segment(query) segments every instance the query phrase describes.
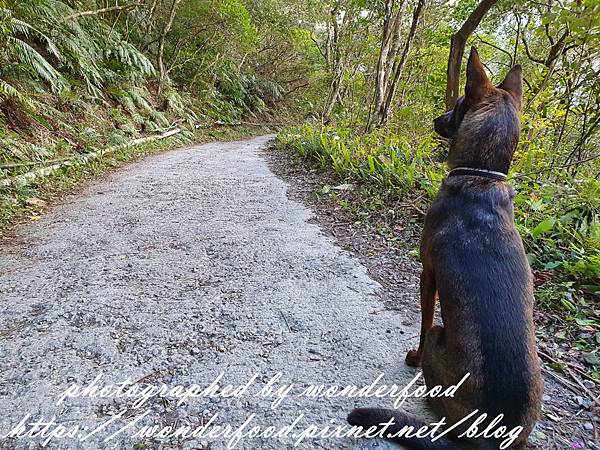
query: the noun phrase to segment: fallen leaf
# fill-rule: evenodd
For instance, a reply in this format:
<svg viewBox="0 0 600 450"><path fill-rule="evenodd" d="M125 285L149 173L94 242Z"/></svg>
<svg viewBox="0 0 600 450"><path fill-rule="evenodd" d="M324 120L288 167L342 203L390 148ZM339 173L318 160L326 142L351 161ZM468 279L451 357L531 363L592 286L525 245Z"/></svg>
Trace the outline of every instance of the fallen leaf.
<svg viewBox="0 0 600 450"><path fill-rule="evenodd" d="M45 201L35 197L30 197L25 200L25 202L29 205L40 207L42 207L46 206L47 203Z"/></svg>

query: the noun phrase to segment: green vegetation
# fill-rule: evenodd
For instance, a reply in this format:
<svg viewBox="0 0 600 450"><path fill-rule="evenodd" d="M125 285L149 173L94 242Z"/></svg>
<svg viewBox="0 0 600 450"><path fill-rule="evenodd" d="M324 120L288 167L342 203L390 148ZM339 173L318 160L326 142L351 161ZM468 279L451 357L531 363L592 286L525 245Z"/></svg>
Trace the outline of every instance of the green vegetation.
<svg viewBox="0 0 600 450"><path fill-rule="evenodd" d="M152 136L176 127L183 129L188 140L203 140L208 133L200 132L215 123L237 123L243 121L261 124L288 119L305 88L303 78L297 75L311 70L314 50L286 8L294 6L275 1L259 2L231 0L147 0L143 1L73 0L0 0L0 180L7 180L26 172L113 146L123 145L143 136ZM31 209L27 190L3 187L0 192L0 225L3 230L25 209ZM104 166L107 161L96 161L87 167L62 171L73 175L79 170L91 170L94 165ZM128 148L107 159L133 156L138 150ZM170 139L156 146L175 145L180 140ZM47 184L45 180L38 180L31 189ZM286 62L277 58L281 52L287 53ZM245 128L245 133L261 131L255 126L252 131ZM239 126L232 134L241 136Z"/></svg>

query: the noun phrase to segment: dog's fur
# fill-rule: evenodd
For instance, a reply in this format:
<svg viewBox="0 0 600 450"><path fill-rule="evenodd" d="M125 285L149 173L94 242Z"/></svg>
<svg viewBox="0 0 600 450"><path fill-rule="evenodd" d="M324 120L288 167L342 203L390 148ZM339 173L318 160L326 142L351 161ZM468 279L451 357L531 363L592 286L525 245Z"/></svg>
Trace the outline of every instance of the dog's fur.
<svg viewBox="0 0 600 450"><path fill-rule="evenodd" d="M511 448L523 448L538 417L542 390L539 362L536 351L533 317L533 290L532 277L521 239L514 225L513 204L514 192L505 182L473 175L460 175L446 178L427 214L421 244L421 298L422 320L419 349L408 352L406 363L413 366L421 365L428 388L438 385L446 387L458 383L467 372L471 375L452 398L431 398L432 408L452 426L474 410L487 414L490 420L500 414L505 414L501 424L509 429L519 426L524 428ZM507 173L520 133L519 113L522 101L522 75L520 66L515 66L497 88L491 84L474 47L468 61L465 94L452 110L434 121L436 132L451 140L448 164L450 168L466 167ZM347 418L352 425L371 426L386 422L394 416L396 425L388 431L394 433L406 425L418 426L421 422L399 411L375 409L356 409ZM412 449L456 449L458 444L448 439L435 441L414 438L397 440ZM440 301L443 326L433 326L436 295ZM477 448L498 449L500 441L485 439L477 442ZM469 422L451 432L451 439L459 436L469 426Z"/></svg>

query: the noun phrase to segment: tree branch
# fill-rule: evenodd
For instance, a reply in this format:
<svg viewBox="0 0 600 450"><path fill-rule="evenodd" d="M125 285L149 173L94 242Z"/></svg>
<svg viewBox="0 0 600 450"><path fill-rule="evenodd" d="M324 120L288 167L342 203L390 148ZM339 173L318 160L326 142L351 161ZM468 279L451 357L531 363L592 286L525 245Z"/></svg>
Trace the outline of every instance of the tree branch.
<svg viewBox="0 0 600 450"><path fill-rule="evenodd" d="M452 109L458 97L462 60L466 44L469 37L475 30L488 12L499 0L481 0L481 1L466 20L458 31L452 36L447 68L447 79L445 101L447 111Z"/></svg>
<svg viewBox="0 0 600 450"><path fill-rule="evenodd" d="M545 61L535 57L531 54L527 43L525 39L525 36L522 36L522 41L524 45L525 51L527 56L530 60L539 64L541 64L545 65Z"/></svg>
<svg viewBox="0 0 600 450"><path fill-rule="evenodd" d="M311 31L310 38L313 43L314 43L318 50L321 55L325 60L327 63L327 56L324 51L323 51L316 38L315 38L313 33Z"/></svg>
<svg viewBox="0 0 600 450"><path fill-rule="evenodd" d="M84 11L80 12L67 16L61 20L61 24L69 21L77 19L81 17L98 15L109 12L116 11L126 11L134 9L141 5L141 3L130 3L132 4L115 6L93 10Z"/></svg>
<svg viewBox="0 0 600 450"><path fill-rule="evenodd" d="M512 54L506 50L494 44L484 40L480 37L478 35L478 41L495 49L507 55L509 59L509 65L511 66L514 64L512 56Z"/></svg>

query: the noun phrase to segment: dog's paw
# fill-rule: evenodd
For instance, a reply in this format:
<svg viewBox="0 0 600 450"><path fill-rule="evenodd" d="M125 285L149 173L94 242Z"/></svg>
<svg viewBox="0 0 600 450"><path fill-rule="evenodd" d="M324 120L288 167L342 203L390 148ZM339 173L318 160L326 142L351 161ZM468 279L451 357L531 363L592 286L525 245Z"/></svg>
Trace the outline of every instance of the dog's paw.
<svg viewBox="0 0 600 450"><path fill-rule="evenodd" d="M417 367L421 366L421 355L415 350L411 350L407 353L406 360L406 364L410 366Z"/></svg>

